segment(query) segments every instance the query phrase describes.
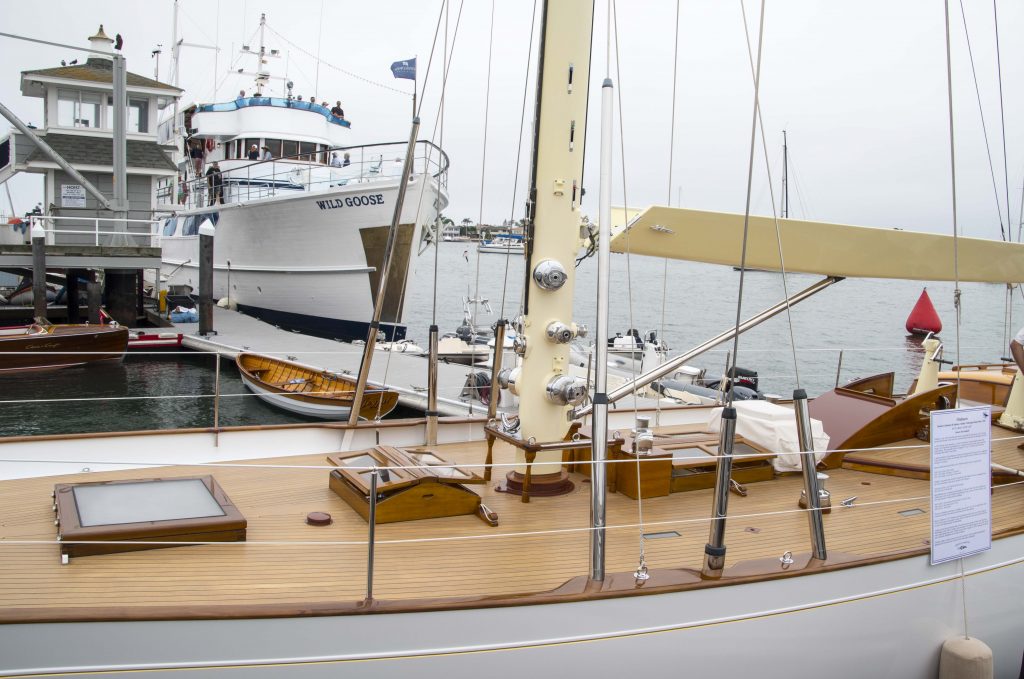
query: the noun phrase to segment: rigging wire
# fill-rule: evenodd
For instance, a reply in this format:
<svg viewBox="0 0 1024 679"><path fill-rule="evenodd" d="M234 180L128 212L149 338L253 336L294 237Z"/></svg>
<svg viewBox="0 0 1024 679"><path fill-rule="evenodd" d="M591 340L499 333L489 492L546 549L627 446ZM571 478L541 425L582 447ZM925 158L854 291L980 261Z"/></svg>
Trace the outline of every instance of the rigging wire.
<svg viewBox="0 0 1024 679"><path fill-rule="evenodd" d="M452 49L449 54L448 47L447 33L448 23L447 18L448 0L442 0L442 5L439 14L439 28L441 16L445 16L445 43L443 48L441 93L437 112L435 116L435 126L431 136L432 143L436 140L443 140L443 116L447 79L454 53L454 46L456 42L464 4L461 2L452 39ZM405 296L408 289L409 276L407 274L402 280L399 301L399 309L404 304ZM436 300L437 252L438 240L435 234L435 277L434 312L436 324ZM423 204L422 193L425 189L421 188L420 198L417 203L415 222L418 224ZM384 377L382 381L386 382L393 351L389 351L385 362ZM429 161L432 156L433 148L425 158L426 167L429 168ZM429 170L425 173L424 183L430 175ZM440 193L440 176L438 182L438 190ZM378 408L378 420L380 411L381 401ZM435 47L436 43L437 32L435 32ZM434 50L432 46L431 59ZM427 86L424 82L424 92ZM419 105L422 107L423 99ZM470 408L472 413L472 402Z"/></svg>
<svg viewBox="0 0 1024 679"><path fill-rule="evenodd" d="M489 42L487 68L487 80L485 96L485 108L480 181L480 193L478 211L478 235L480 226L483 222L483 208L486 179L490 95L492 79L492 63L494 40L494 30L495 0L491 0L491 7L489 33ZM475 275L474 298L480 300L480 269L481 253L477 248L476 256ZM475 314L471 322L475 327L476 321ZM501 351L501 347L496 347L496 351ZM474 305L474 312L478 308ZM503 319L502 315L499 319Z"/></svg>
<svg viewBox="0 0 1024 679"><path fill-rule="evenodd" d="M997 1L993 0L993 13L997 71L1000 108L1001 132L1004 172L1004 179L1005 195L1007 211L1007 222L1009 222L1010 208L1010 200L1007 153L1006 140L1005 112L1003 90L1003 81L1001 63L1001 52L999 36L999 27L997 7ZM1012 239L1012 231L1010 236Z"/></svg>
<svg viewBox="0 0 1024 679"><path fill-rule="evenodd" d="M315 97L320 98L319 87L319 82L320 68L322 61L321 56L323 27L324 23L323 16L324 18L325 1L321 0L320 17L318 35L316 63L315 79L313 93Z"/></svg>
<svg viewBox="0 0 1024 679"><path fill-rule="evenodd" d="M984 114L970 36L964 7L963 0L959 0L967 48L978 106L980 119L990 172L1002 239L1008 241L1007 230L1004 226L1000 199L998 193L997 182L986 123ZM1007 201L1007 228L1009 225L1009 205ZM1009 235L1012 237L1012 230Z"/></svg>
<svg viewBox="0 0 1024 679"><path fill-rule="evenodd" d="M788 286L788 275L786 269L778 214L776 207L772 177L762 111L759 102L755 101L755 106L766 170L768 188L776 237L785 305L787 322L789 332L795 378L795 388L799 389L801 385L795 338ZM741 0L740 4L749 63L752 77L754 77L754 65L747 20L744 4Z"/></svg>
<svg viewBox="0 0 1024 679"><path fill-rule="evenodd" d="M679 48L680 0L676 0L675 27L673 58L673 78L671 106L670 133L666 205L672 205L672 195L674 160L674 144L676 120L677 82ZM659 337L664 344L667 295L669 258L663 258L661 313ZM660 423L661 411L661 399L659 398L656 405L656 422ZM628 213L623 218L628 218Z"/></svg>
<svg viewBox="0 0 1024 679"><path fill-rule="evenodd" d="M417 108L414 112L414 118L419 116L425 101L426 88L429 82L429 78L432 67L433 59L440 30L441 22L446 5L444 0L442 0L442 4L438 14L438 18L431 46L426 73L424 77L424 85Z"/></svg>
<svg viewBox="0 0 1024 679"><path fill-rule="evenodd" d="M763 33L765 13L765 0L761 0L761 5L758 34L757 58L754 76L754 102L752 120L745 207L743 236L742 240L740 277L737 298L737 307L732 356L731 374L735 375L738 356L742 304L746 267L747 245L749 230L751 191L757 129L760 77L763 49ZM727 402L727 407L732 407L734 396L734 390L730 384Z"/></svg>
<svg viewBox="0 0 1024 679"><path fill-rule="evenodd" d="M952 76L950 36L949 0L944 1L945 20L945 41L949 141L952 221L953 233L953 258L955 283L954 302L956 333L956 365L960 365L960 333L962 317L961 298L958 263L958 235L955 146ZM963 558L960 558L960 577L963 613L963 628L965 638L969 638L966 591L966 581L963 568ZM958 370L957 375L957 393L960 394L960 374Z"/></svg>
<svg viewBox="0 0 1024 679"><path fill-rule="evenodd" d="M374 86L380 88L401 94L405 96L409 96L408 92L351 72L319 58L299 45L294 43L278 32L268 23L265 25L266 29L272 33L280 40L287 44L292 48L313 59L319 64L355 79Z"/></svg>
<svg viewBox="0 0 1024 679"><path fill-rule="evenodd" d="M528 43L525 75L524 80L520 120L521 120L516 150L516 158L510 215L510 222L514 223L515 206L522 155L522 143L526 121L526 111L530 68L532 61L535 30L538 21L537 16L537 0L533 0L531 15L532 19ZM506 256L502 287L502 295L499 318L505 318L505 314L510 257L510 252ZM520 315L524 307L524 298L526 291L525 285L520 297Z"/></svg>
<svg viewBox="0 0 1024 679"><path fill-rule="evenodd" d="M611 68L611 42L614 37L615 70L618 83L616 90L618 109L620 144L620 158L624 206L628 206L626 159L624 140L624 117L622 101L623 86L621 69L616 0L609 0L608 59L608 72ZM642 492L637 495L637 519L639 547L637 577L645 577L648 569L646 562L644 517ZM627 303L629 327L635 329L633 309L631 250L629 242L629 233L627 229L625 251L626 261ZM640 457L638 453L635 457L635 467L637 488L641 488ZM637 392L634 390L631 395L633 404L634 422L639 411ZM631 379L635 381L637 376L635 360L630 363ZM607 338L597 337L594 342L608 342ZM604 369L605 365L594 369Z"/></svg>
<svg viewBox="0 0 1024 679"><path fill-rule="evenodd" d="M430 337L427 342L432 342L432 335L437 324L437 301L438 293L440 244L442 227L441 216L441 210L437 211L435 223L434 244L434 260L432 285L433 287ZM445 18L445 42L443 60L447 63L448 45L447 35L449 22L449 13L450 5L448 0L441 0ZM443 149L443 116L444 112L443 105L446 88L443 83L442 87L440 116L439 121L440 145Z"/></svg>

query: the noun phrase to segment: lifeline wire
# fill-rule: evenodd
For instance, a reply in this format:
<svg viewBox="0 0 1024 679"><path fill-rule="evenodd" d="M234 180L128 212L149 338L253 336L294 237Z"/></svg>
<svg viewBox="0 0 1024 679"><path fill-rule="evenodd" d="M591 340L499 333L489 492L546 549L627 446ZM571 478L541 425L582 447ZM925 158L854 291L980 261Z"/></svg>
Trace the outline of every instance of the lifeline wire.
<svg viewBox="0 0 1024 679"><path fill-rule="evenodd" d="M757 127L760 74L763 45L763 34L765 10L765 0L762 0L759 24L757 62L754 77L754 105L753 109L746 195L746 203L744 217L744 226L742 244L740 278L737 299L737 306L732 358L732 368L731 373L735 374L737 359L741 319L741 313L746 265L746 256L749 227L751 190ZM734 395L734 389L730 386L727 406L732 407Z"/></svg>

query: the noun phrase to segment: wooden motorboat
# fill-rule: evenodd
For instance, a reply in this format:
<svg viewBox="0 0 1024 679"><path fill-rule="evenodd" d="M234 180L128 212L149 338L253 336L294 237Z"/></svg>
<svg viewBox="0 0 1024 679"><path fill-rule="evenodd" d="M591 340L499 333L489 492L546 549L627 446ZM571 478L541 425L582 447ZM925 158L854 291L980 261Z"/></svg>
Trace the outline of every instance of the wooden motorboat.
<svg viewBox="0 0 1024 679"><path fill-rule="evenodd" d="M27 326L0 328L0 375L64 368L98 362L122 359L127 347L129 332L127 328L111 325L66 324L55 325L32 324Z"/></svg>
<svg viewBox="0 0 1024 679"><path fill-rule="evenodd" d="M236 360L243 383L261 399L277 407L307 416L329 419L343 419L349 417L356 383L354 378L329 371L266 355L242 352L237 355ZM396 392L368 385L359 412L361 419L375 420L391 412L397 406L398 396Z"/></svg>

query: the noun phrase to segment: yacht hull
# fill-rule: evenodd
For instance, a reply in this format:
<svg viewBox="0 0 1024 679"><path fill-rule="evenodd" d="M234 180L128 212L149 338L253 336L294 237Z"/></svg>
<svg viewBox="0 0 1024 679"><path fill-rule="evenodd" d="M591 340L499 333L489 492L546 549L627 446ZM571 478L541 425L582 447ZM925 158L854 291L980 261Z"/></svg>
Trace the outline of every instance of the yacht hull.
<svg viewBox="0 0 1024 679"><path fill-rule="evenodd" d="M180 235L189 219L194 230L205 218L217 221L214 249L214 297L226 298L240 310L287 329L340 340L365 339L373 309L380 269L398 192L398 180L383 180L349 184L321 192L297 192L250 202L240 202L178 213L176 235L162 237L164 286L187 285L199 290L199 235ZM404 287L408 284L423 225L435 220L438 204L443 208L447 200L435 180L420 174L409 186L401 214L399 239L386 293L381 328L389 338L402 339L406 329L400 324Z"/></svg>
<svg viewBox="0 0 1024 679"><path fill-rule="evenodd" d="M962 584L956 562L932 567L924 555L814 575L656 595L638 595L578 602L384 614L320 615L315 606L292 618L7 624L0 638L0 652L6 672L70 674L88 671L101 678L144 669L182 670L190 677L225 676L244 668L245 676L356 677L386 677L413 672L421 676L544 676L564 667L586 667L590 676L619 676L645 668L685 667L687 676L724 676L792 677L797 668L791 659L834 676L873 676L929 679L937 675L941 644L963 632ZM1024 630L1018 604L1024 592L1024 534L995 541L992 550L965 561L969 633L993 648L996 677L1017 677L1020 667Z"/></svg>

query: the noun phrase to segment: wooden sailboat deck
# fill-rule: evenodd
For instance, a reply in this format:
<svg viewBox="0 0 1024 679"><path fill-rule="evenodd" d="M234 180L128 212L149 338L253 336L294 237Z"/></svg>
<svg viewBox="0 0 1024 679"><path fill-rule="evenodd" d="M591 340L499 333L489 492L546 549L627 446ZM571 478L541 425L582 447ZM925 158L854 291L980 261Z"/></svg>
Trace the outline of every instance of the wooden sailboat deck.
<svg viewBox="0 0 1024 679"><path fill-rule="evenodd" d="M251 461L247 466L209 467L198 466L83 474L0 482L0 602L0 623L23 621L293 615L317 611L360 612L366 587L367 523L328 487L327 454ZM443 606L482 596L493 602L529 602L588 572L589 479L572 473L576 488L570 495L522 503L519 497L494 491L494 483L471 486L500 517L500 526L491 527L472 515L378 525L374 598L397 607ZM61 566L50 499L54 483L205 475L212 474L248 521L247 542L199 545L76 558ZM929 535L928 481L839 468L829 474L834 510L823 518L831 564L926 552ZM707 539L712 490L696 490L637 502L619 493L608 494L608 573L632 573L638 565L640 535L674 531L679 535L645 540L646 560L651 569L699 569ZM749 484L747 497L730 496L727 538L729 567L745 561L744 575L766 577L779 574L779 556L809 552L808 521L796 504L803 482L797 474ZM1010 484L993 490L993 533L997 536L1024 530L1024 484ZM1017 469L1024 467L1024 451L1018 450L1019 435L993 427L993 462ZM485 450L478 442L431 447L448 460L466 465L483 463ZM329 511L335 522L327 527L306 526L305 517L311 511ZM911 439L895 446L918 446L918 454L902 450L874 453L881 456L927 455L927 444ZM512 463L512 449L501 442L495 448L495 464ZM840 500L857 496L853 508L840 507ZM497 467L494 479L501 479L508 468ZM904 517L899 512L923 510ZM693 577L690 586L704 586Z"/></svg>

